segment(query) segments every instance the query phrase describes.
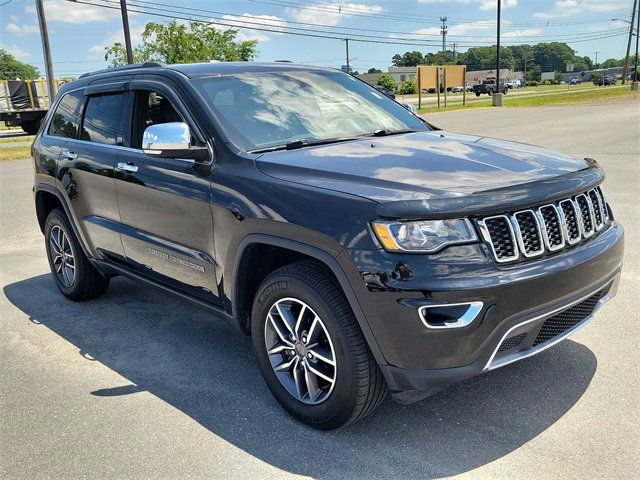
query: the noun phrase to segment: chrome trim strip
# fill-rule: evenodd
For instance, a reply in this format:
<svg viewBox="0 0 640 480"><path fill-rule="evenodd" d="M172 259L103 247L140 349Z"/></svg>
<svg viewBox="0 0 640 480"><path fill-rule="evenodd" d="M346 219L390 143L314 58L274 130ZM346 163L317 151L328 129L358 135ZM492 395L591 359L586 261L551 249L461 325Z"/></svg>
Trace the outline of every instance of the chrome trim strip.
<svg viewBox="0 0 640 480"><path fill-rule="evenodd" d="M512 224L509 218L505 215L496 215L494 216L486 217L478 221L481 234L487 244L488 243L493 253L495 261L499 263L503 263L513 261L519 259L519 251ZM488 220L496 219L497 218L501 218L505 220L509 229L510 236L513 244L514 256L506 257L499 258L493 244L486 222Z"/></svg>
<svg viewBox="0 0 640 480"><path fill-rule="evenodd" d="M514 213L512 217L512 222L519 248L523 255L528 258L538 257L544 253L544 241L541 234L541 225L538 218L533 210L528 209L520 211ZM520 223L518 219L518 215L521 215L529 212L532 216L536 225L536 231L540 245L540 249L532 252L527 252L525 247L524 240L520 226Z"/></svg>
<svg viewBox="0 0 640 480"><path fill-rule="evenodd" d="M574 245L580 242L583 235L582 221L581 220L580 213L574 201L570 199L566 199L559 202L560 210L562 214L565 219L564 223L566 230L567 235L566 238L568 245ZM578 236L572 239L569 234L568 224L564 212L562 208L563 204L569 204L573 212L576 219L576 226L578 230Z"/></svg>
<svg viewBox="0 0 640 480"><path fill-rule="evenodd" d="M588 294L572 302L520 323L513 326L502 336L489 360L483 369L483 372L493 370L522 359L527 358L543 351L555 345L586 325L592 320L595 314L601 306L615 296L613 284L616 280L616 278L603 286L599 287ZM597 303L592 313L575 326L550 341L545 342L535 347L515 353L493 362L501 345L508 337L511 332L525 325L539 320L546 317L550 317L575 305L583 301L592 296L601 290L606 288L610 286L609 291Z"/></svg>
<svg viewBox="0 0 640 480"><path fill-rule="evenodd" d="M552 252L563 249L565 247L566 227L564 220L564 215L562 215L557 207L553 204L548 204L542 206L537 209L538 218L543 228L541 228L544 242L548 250ZM551 245L549 238L547 223L542 212L544 208L552 208L555 213L558 222L562 242L558 245Z"/></svg>
<svg viewBox="0 0 640 480"><path fill-rule="evenodd" d="M442 329L461 328L470 325L477 317L482 310L483 306L483 301L474 301L472 302L452 303L448 304L426 305L419 307L418 311L420 319L425 326L430 329ZM445 308L448 307L464 306L465 304L469 307L465 313L455 321L441 325L437 325L429 324L426 319L425 311L429 309Z"/></svg>
<svg viewBox="0 0 640 480"><path fill-rule="evenodd" d="M575 201L578 211L580 214L580 220L582 224L582 230L583 238L587 239L591 237L595 234L595 221L593 212L593 208L589 199L586 195L580 194L575 196ZM581 197L585 199L589 213L590 218L592 227L590 231L586 230L582 213L582 210L578 201Z"/></svg>
<svg viewBox="0 0 640 480"><path fill-rule="evenodd" d="M602 202L602 204L604 208L604 217L605 223L609 222L610 218L609 207L603 191L602 190L601 186L597 186L596 189Z"/></svg>
<svg viewBox="0 0 640 480"><path fill-rule="evenodd" d="M589 198L594 209L595 229L597 231L601 231L605 226L604 214L601 200L599 195L595 189L587 191L587 198ZM596 207L600 214L600 221L598 224L597 218L595 214ZM597 205L593 203L593 199L590 197L592 192L597 202Z"/></svg>

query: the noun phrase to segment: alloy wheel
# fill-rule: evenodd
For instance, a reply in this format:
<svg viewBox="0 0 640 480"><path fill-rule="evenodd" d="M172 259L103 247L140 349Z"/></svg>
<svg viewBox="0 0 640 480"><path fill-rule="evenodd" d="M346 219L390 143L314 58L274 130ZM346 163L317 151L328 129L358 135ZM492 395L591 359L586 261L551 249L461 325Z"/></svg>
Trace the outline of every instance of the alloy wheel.
<svg viewBox="0 0 640 480"><path fill-rule="evenodd" d="M66 287L71 287L75 279L75 271L76 263L68 236L60 226L56 225L51 228L49 242L51 251L51 255L54 271L61 283Z"/></svg>
<svg viewBox="0 0 640 480"><path fill-rule="evenodd" d="M336 380L337 369L335 352L331 339L323 322L310 306L296 298L283 298L274 303L267 314L264 333L267 352L272 368L280 382L293 397L304 403L313 405L321 403L327 399L333 390Z"/></svg>

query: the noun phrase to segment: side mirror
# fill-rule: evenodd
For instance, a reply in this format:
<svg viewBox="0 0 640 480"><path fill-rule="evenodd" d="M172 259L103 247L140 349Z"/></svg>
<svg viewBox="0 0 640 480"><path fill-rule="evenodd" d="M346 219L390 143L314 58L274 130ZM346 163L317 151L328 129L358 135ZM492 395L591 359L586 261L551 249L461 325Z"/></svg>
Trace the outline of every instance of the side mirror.
<svg viewBox="0 0 640 480"><path fill-rule="evenodd" d="M146 128L143 134L142 144L142 148L145 154L152 156L167 158L182 158L193 159L197 161L202 161L206 159L208 154L208 149L205 147L191 146L191 134L187 125L182 122L170 122L166 123L152 125Z"/></svg>

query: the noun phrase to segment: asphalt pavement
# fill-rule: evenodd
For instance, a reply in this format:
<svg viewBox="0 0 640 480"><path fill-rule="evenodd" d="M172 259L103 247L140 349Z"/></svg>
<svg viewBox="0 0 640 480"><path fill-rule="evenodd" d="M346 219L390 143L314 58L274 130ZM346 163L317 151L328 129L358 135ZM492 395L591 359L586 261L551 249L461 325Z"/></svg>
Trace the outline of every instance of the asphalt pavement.
<svg viewBox="0 0 640 480"><path fill-rule="evenodd" d="M317 432L290 419L269 394L254 360L249 339L232 327L181 300L126 279L116 278L103 298L83 303L68 302L58 293L50 277L41 234L35 218L32 194L32 166L27 160L0 162L0 467L1 479L73 478L278 478L301 476L324 479L457 477L462 478L629 478L637 476L639 455L640 383L639 255L640 109L637 102L575 107L480 109L429 115L429 121L448 129L532 143L600 161L608 175L604 188L617 219L626 226L626 261L618 297L601 309L595 321L565 342L537 356L456 385L415 405L401 406L388 400L367 419L337 432Z"/></svg>

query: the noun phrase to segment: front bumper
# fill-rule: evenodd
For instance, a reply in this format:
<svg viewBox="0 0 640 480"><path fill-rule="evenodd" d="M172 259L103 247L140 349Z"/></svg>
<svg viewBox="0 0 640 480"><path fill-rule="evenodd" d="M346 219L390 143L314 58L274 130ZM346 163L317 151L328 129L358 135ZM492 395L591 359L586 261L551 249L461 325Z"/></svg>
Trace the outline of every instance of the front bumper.
<svg viewBox="0 0 640 480"><path fill-rule="evenodd" d="M483 244L449 248L438 257L426 259L422 256L393 255L383 252L351 256L358 261L366 260L369 268L358 265L368 285L367 291L359 295L359 301L385 360L380 366L395 398L402 402L416 401L453 383L540 352L557 343L589 322L598 308L615 295L622 263L624 238L623 228L614 223L592 240L570 250L541 259L507 267L497 265L490 260ZM483 301L483 310L472 323L461 328L437 330L426 328L418 314L420 306L431 304L471 302ZM400 262L413 273L403 279L396 273ZM549 318L544 332L539 332ZM374 260L377 268L370 268Z"/></svg>

